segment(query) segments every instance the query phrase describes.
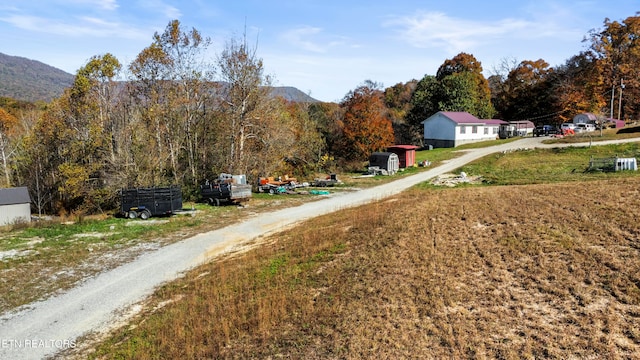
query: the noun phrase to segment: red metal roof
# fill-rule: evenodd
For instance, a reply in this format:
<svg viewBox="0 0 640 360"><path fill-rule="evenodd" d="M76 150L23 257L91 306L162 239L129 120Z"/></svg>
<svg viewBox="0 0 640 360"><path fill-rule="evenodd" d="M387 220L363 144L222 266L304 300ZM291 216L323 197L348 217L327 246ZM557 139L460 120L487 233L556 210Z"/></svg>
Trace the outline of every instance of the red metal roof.
<svg viewBox="0 0 640 360"><path fill-rule="evenodd" d="M486 120L482 120L485 124L494 125L500 125L507 124L509 123L503 120L497 119L484 119Z"/></svg>
<svg viewBox="0 0 640 360"><path fill-rule="evenodd" d="M477 118L469 113L465 112L449 112L441 111L440 113L451 120L458 124L465 123L473 123L484 124L484 121L481 120Z"/></svg>

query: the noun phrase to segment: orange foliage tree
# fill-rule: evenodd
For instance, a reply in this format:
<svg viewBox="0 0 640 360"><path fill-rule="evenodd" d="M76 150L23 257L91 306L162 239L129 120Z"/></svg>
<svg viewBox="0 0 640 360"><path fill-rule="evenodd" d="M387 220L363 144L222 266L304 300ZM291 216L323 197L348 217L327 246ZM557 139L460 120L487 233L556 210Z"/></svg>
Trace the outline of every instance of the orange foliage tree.
<svg viewBox="0 0 640 360"><path fill-rule="evenodd" d="M622 118L633 119L640 117L640 69L640 13L634 16L629 17L621 22L605 19L603 30L592 30L589 35L590 51L597 60L602 76L603 87L601 91L604 94L608 93L607 98L611 97L611 93L619 94L621 86L624 86L624 96L622 102L617 104L622 106ZM616 104L613 104L616 111Z"/></svg>
<svg viewBox="0 0 640 360"><path fill-rule="evenodd" d="M391 122L387 116L387 110L383 98L383 93L377 83L367 80L365 83L347 94L341 103L344 110L344 115L342 121L342 139L339 153L347 160L364 160L373 152L383 150L394 142L394 134Z"/></svg>

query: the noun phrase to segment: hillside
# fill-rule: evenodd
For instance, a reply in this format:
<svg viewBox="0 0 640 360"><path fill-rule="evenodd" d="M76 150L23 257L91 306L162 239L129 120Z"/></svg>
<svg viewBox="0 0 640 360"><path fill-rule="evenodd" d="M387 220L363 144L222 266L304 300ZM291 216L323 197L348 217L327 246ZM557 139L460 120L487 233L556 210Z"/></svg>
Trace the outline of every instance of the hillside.
<svg viewBox="0 0 640 360"><path fill-rule="evenodd" d="M48 102L62 94L65 88L69 87L73 84L74 76L61 70L38 61L32 60L22 57L7 55L0 52L0 97L5 97L23 101L35 102L39 101ZM316 102L319 100L314 99L297 88L288 86L272 87L271 95L281 97L288 101L299 102Z"/></svg>
<svg viewBox="0 0 640 360"><path fill-rule="evenodd" d="M63 71L38 61L32 60L22 57L7 55L0 52L0 97L7 97L19 100L33 102L41 101L48 102L61 95L65 88L69 87L73 82L74 76Z"/></svg>
<svg viewBox="0 0 640 360"><path fill-rule="evenodd" d="M319 102L307 94L296 88L287 86L283 86L281 87L273 87L271 93L272 96L278 96L283 98L288 101L297 102L306 102L310 103L315 102Z"/></svg>

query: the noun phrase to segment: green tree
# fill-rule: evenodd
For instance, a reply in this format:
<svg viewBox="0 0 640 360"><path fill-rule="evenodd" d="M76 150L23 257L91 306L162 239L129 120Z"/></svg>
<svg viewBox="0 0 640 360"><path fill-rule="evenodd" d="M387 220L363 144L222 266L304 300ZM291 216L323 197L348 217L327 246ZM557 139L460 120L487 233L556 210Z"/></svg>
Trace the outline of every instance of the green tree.
<svg viewBox="0 0 640 360"><path fill-rule="evenodd" d="M483 70L480 62L472 55L464 53L460 53L453 58L445 61L439 68L436 76L439 86L432 101L437 105L438 110L455 111L465 111L484 119L491 118L496 112L491 102L491 93L489 87L489 83L482 73Z"/></svg>

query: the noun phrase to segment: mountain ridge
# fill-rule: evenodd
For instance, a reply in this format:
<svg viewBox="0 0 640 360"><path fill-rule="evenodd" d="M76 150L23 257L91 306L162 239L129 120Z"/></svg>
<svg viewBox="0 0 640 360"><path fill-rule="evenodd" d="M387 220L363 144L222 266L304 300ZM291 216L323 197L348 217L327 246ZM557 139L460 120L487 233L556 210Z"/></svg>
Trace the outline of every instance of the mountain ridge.
<svg viewBox="0 0 640 360"><path fill-rule="evenodd" d="M62 95L65 89L72 86L75 76L64 71L36 60L29 59L25 57L8 55L0 52L0 96L28 102L48 102ZM270 95L281 97L288 101L297 102L320 102L293 86L273 86Z"/></svg>

